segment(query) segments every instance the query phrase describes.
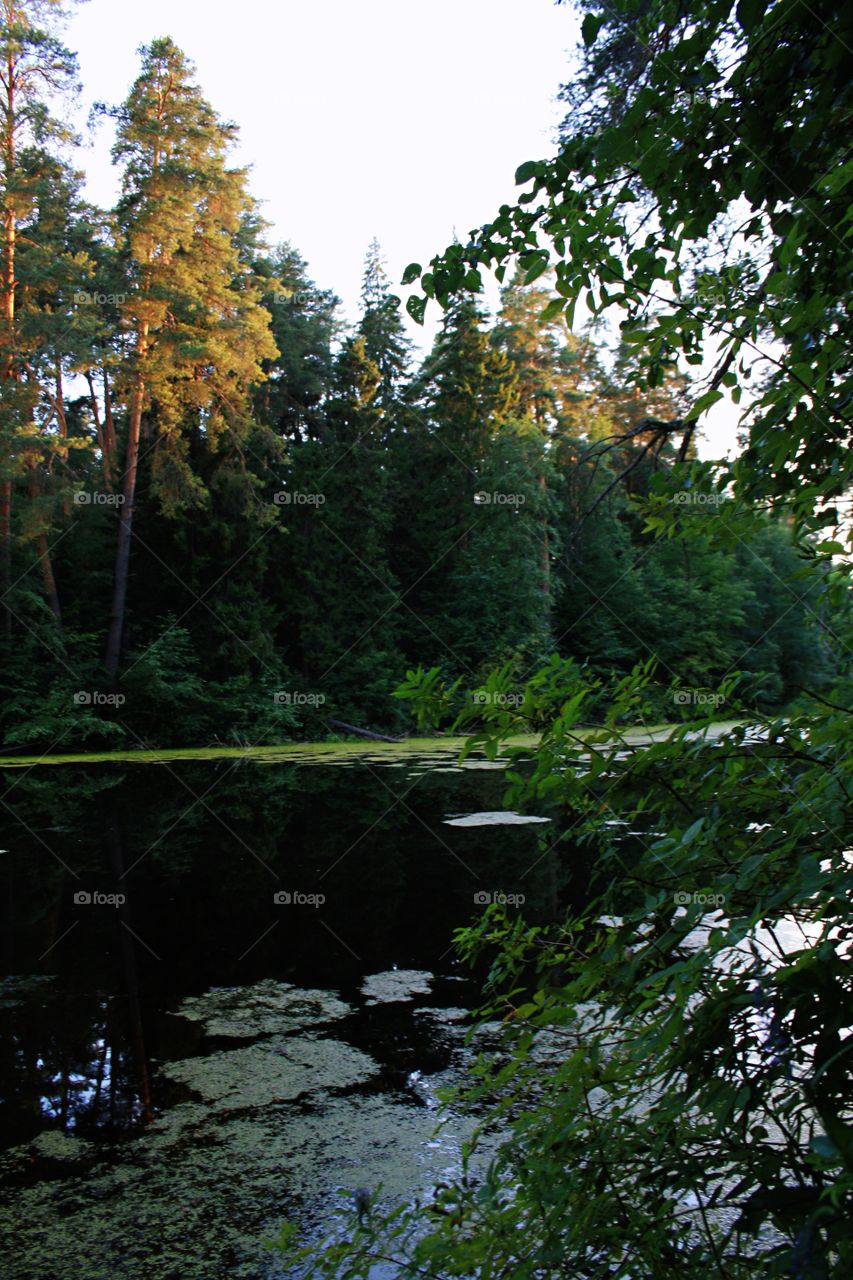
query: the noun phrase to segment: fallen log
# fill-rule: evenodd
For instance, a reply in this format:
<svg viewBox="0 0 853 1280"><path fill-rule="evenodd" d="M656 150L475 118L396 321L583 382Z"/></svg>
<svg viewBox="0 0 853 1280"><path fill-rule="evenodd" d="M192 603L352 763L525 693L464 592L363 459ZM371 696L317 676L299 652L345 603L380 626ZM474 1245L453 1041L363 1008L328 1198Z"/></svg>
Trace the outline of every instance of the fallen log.
<svg viewBox="0 0 853 1280"><path fill-rule="evenodd" d="M345 731L351 734L373 740L394 743L400 742L405 740L405 736L394 737L381 734L333 719L329 719L328 723L335 728Z"/></svg>

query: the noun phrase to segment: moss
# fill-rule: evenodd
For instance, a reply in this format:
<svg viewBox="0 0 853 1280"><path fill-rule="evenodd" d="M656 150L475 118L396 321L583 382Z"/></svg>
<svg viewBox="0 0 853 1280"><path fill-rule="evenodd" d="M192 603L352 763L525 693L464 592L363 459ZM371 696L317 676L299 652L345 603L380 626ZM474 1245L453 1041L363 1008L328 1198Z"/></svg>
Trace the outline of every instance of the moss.
<svg viewBox="0 0 853 1280"><path fill-rule="evenodd" d="M190 1020L203 1022L208 1036L250 1039L262 1035L285 1034L307 1027L336 1021L351 1015L353 1008L328 991L300 989L290 984L268 979L247 988L215 988L201 996L187 998L179 1006L177 1014Z"/></svg>
<svg viewBox="0 0 853 1280"><path fill-rule="evenodd" d="M374 1059L340 1040L320 1036L318 1024L345 1016L349 1007L329 993L297 989L281 983L262 982L245 989L218 990L182 1003L179 1010L212 1033L241 1036L245 1030L275 1029L252 1043L162 1066L163 1074L186 1085L197 1097L172 1106L141 1135L114 1148L101 1148L53 1133L38 1141L68 1156L65 1176L55 1173L17 1191L14 1201L0 1207L0 1232L4 1239L4 1280L186 1280L219 1280L223 1276L260 1280L277 1275L275 1260L261 1240L276 1234L283 1218L299 1219L306 1229L323 1226L351 1204L354 1187L382 1188L382 1202L408 1198L460 1171L462 1141L471 1134L472 1119L455 1116L437 1132L434 1095L460 1078L461 1050L452 1069L419 1078L417 1090L362 1094L345 1091L379 1080ZM10 1151L10 1168L33 1164L33 1143ZM415 971L396 971L411 994L431 976ZM461 1046L464 1032L458 1010L449 1020L454 1041ZM84 1177L76 1156L93 1157ZM298 1020L313 1030L300 1034Z"/></svg>
<svg viewBox="0 0 853 1280"><path fill-rule="evenodd" d="M367 1005L373 1005L411 1000L414 995L429 994L431 987L432 976L429 972L405 969L395 969L366 977L360 990L367 998Z"/></svg>
<svg viewBox="0 0 853 1280"><path fill-rule="evenodd" d="M446 763L448 755L458 755L466 739L462 737L445 736L429 738L409 738L399 742L334 741L330 742L294 742L244 748L223 746L170 748L93 753L48 754L37 756L0 756L0 768L31 768L36 765L86 765L104 763L160 764L186 761L235 759L258 764L293 763L307 764L390 763L399 758L424 758ZM640 728L627 728L622 731L626 743L639 745L662 739L677 726L661 724ZM734 720L713 722L701 730L712 739L748 721ZM535 748L539 735L527 734L516 736L506 742L514 747ZM473 759L461 763L461 768L503 768L502 763ZM600 734L600 729L588 728L585 733Z"/></svg>
<svg viewBox="0 0 853 1280"><path fill-rule="evenodd" d="M319 1090L348 1088L366 1082L379 1072L379 1066L364 1053L338 1041L299 1036L282 1039L266 1039L258 1044L167 1064L162 1071L172 1081L183 1084L204 1101L227 1110L262 1107L278 1102L299 1099Z"/></svg>
<svg viewBox="0 0 853 1280"><path fill-rule="evenodd" d="M393 743L355 742L291 743L244 748L234 747L184 748L124 751L87 754L83 753L12 757L0 757L0 768L29 768L37 764L45 765L113 763L158 764L186 761L231 759L257 763L289 763L312 764L355 762L386 763L399 759L420 757L446 761L448 755L458 755L465 741L464 737L441 737L437 738L412 738ZM533 746L537 740L534 736L527 735L512 740L515 746Z"/></svg>

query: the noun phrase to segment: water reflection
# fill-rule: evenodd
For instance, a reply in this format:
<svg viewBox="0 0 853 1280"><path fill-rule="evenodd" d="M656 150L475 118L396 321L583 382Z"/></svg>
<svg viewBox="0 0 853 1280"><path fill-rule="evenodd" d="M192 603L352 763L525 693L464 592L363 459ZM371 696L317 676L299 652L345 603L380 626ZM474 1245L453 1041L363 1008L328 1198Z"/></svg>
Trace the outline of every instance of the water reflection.
<svg viewBox="0 0 853 1280"><path fill-rule="evenodd" d="M451 768L451 756L431 760L305 767L224 762L53 768L6 776L8 813L0 831L4 972L25 977L7 985L0 1001L0 1112L4 1145L27 1141L47 1125L93 1139L130 1134L170 1101L169 1084L151 1066L188 1057L199 1049L192 1025L169 1015L183 997L216 987L243 986L268 977L348 992L356 989L366 974L392 968L449 971L452 929L479 914L485 894L521 901L528 918L554 919L567 896L577 891L578 862L559 856L551 824L448 827L447 816L500 811L505 781L498 770Z"/></svg>

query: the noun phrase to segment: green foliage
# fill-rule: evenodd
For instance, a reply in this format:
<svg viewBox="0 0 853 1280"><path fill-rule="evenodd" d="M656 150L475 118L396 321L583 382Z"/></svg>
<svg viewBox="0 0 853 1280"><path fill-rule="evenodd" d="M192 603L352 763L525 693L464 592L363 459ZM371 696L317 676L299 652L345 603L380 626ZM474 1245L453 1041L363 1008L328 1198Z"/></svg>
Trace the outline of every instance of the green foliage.
<svg viewBox="0 0 853 1280"><path fill-rule="evenodd" d="M476 1137L461 1176L426 1205L399 1206L324 1248L294 1254L313 1276L365 1275L372 1260L395 1258L401 1275L563 1276L846 1276L853 1260L853 1113L850 1106L851 931L849 893L851 716L841 711L770 721L714 736L706 717L695 717L660 741L638 742L622 733L654 676L649 664L606 688L606 723L594 734L582 728L587 705L603 692L571 663L552 664L527 685L523 704L510 717L497 697L475 704L484 729L470 740L506 750L505 737L549 717L530 768L530 749L509 749L517 756L506 801L514 806L559 802L566 831L595 847L595 874L584 907L556 925L529 925L493 906L455 941L462 958L489 964L483 1020L504 1024L502 1052L478 1056L459 1099L480 1115L479 1132L505 1135L493 1160L478 1163ZM450 689L433 673L412 673L400 696L418 697L423 721L446 712ZM731 681L719 691L731 704L735 689Z"/></svg>
<svg viewBox="0 0 853 1280"><path fill-rule="evenodd" d="M121 687L125 700L121 717L137 746L162 739L164 723L179 724L181 740L188 736L197 744L232 743L236 744L280 742L310 731L312 703L298 705L291 699L298 683L287 669L264 669L259 677L246 672L217 681L202 671L188 631L167 618L165 631L136 655L132 653ZM315 723L313 736L318 736L318 727Z"/></svg>
<svg viewBox="0 0 853 1280"><path fill-rule="evenodd" d="M205 503L204 488L190 466L188 433L203 426L206 442L214 451L232 435L243 436L250 421L246 401L249 386L261 378L261 362L278 354L269 329L269 314L260 304L260 282L240 267L241 220L250 208L243 171L227 167L227 154L235 139L236 129L221 122L191 79L193 67L169 39L161 39L142 50L142 69L122 109L113 159L123 165L122 194L115 215L119 257L125 272L122 318L134 339L123 348L117 386L133 414L140 400L153 407L157 434L151 473L152 486L165 513L172 516Z"/></svg>
<svg viewBox="0 0 853 1280"><path fill-rule="evenodd" d="M462 1172L426 1203L400 1206L298 1254L308 1276L367 1276L376 1261L393 1258L399 1276L565 1277L847 1277L853 1266L853 1132L850 865L853 718L846 708L851 632L847 536L833 506L851 484L849 355L844 348L851 223L847 200L850 79L843 66L850 21L837 5L721 3L698 10L656 2L584 3L582 72L565 94L571 109L556 158L519 167L520 201L432 262L409 312L420 319L429 296L459 312L489 266L502 278L513 260L531 282L552 262L568 323L582 294L597 315L617 306L622 315L621 373L645 405L610 404L629 429L618 434L630 502L620 497L595 442L607 425L559 442L574 465L562 504L561 555L594 604L613 592L613 623L595 633L616 671L589 671L559 655L512 690L509 666L466 694L437 670L412 672L400 696L417 700L422 721L454 711L490 755L511 751L507 805L559 806L563 835L590 846L593 866L570 866L574 904L559 923L511 918L495 906L456 938L460 956L487 967L485 1020L502 1019L501 1052L478 1057L460 1097L480 1118L480 1135L502 1135L496 1156L479 1161L477 1138L464 1153ZM738 397L752 385L755 351L771 340L774 354L744 416L748 447L733 464L691 463L696 423L727 387ZM697 363L709 335L721 342L715 371L689 402L675 360ZM830 675L833 646L839 698L801 694L796 712L775 718L755 713ZM630 727L669 701L684 722L659 734L638 735ZM567 593L559 605L584 657L594 647L581 630L585 605ZM506 740L524 727L542 730L537 748L511 749ZM718 708L740 721L721 733ZM636 661L636 645L663 658Z"/></svg>
<svg viewBox="0 0 853 1280"><path fill-rule="evenodd" d="M395 697L412 701L416 722L419 730L430 729L437 726L449 717L454 706L454 697L461 683L460 678L451 684L443 679L440 669L435 667L426 672L421 665L415 670L407 671L405 680L394 692Z"/></svg>
<svg viewBox="0 0 853 1280"><path fill-rule="evenodd" d="M28 646L21 646L3 662L0 678L0 730L7 747L39 754L58 752L75 742L91 748L123 745L128 735L117 717L115 704L98 703L97 696L104 691L97 656L97 637L66 630L63 636L57 635L55 620L43 599L30 591L18 591L14 600L15 616L24 623L31 640ZM53 678L46 684L39 665L33 661L33 653L48 653L53 667Z"/></svg>
<svg viewBox="0 0 853 1280"><path fill-rule="evenodd" d="M570 108L557 156L521 166L516 179L533 187L462 244L451 245L421 277L424 295L411 310L422 313L426 296L446 303L461 291L477 290L482 268L496 267L501 276L512 261L552 263L568 318L582 295L597 315L616 308L624 340L637 348L640 379L653 388L676 357L701 364L701 347L709 335L719 340L719 361L685 421L672 427L688 448L696 420L727 386L754 393L743 414L749 445L734 469L744 497L785 499L806 525L824 522L815 510L818 491L832 503L850 483L850 386L843 282L849 281L851 222L848 191L853 169L844 147L851 120L851 84L845 60L851 32L850 14L834 0L807 9L793 4L735 5L729 0L697 10L641 0L623 0L614 6L590 0L583 26L586 47L580 76L564 93ZM780 344L782 354L766 356L767 374L758 380L753 365L768 341Z"/></svg>
<svg viewBox="0 0 853 1280"><path fill-rule="evenodd" d="M17 215L13 323L0 322L12 375L0 377L0 572L5 613L0 655L26 691L0 708L0 727L8 746L68 732L68 742L135 734L149 744L210 741L329 731L329 718L399 733L410 727L407 706L391 696L407 668L438 666L486 689L499 676L508 714L541 662L570 659L604 681L656 656L660 679L644 696L643 714L663 721L682 717L669 684L704 696L737 667L753 707L776 712L809 690L825 696L837 673L845 601L818 602L837 550L812 548L801 561L784 515L770 523L752 500L764 472L697 462L692 436L679 463L677 442L710 388L691 386L668 346L641 341L646 330L633 321L612 351L594 325L570 333L565 262L550 271L543 243L521 243L494 319L469 295L480 279L469 262L429 355L416 367L376 241L367 250L360 320L350 331L338 318L336 297L315 284L295 247L271 247L243 171L228 164L236 128L221 121L196 84L190 62L169 39L144 48L140 73L116 119L123 194L112 214L88 207L79 196L81 178L54 150L61 133L39 96L39 58L48 53L59 81L74 67L40 19L17 36L27 68L19 148L3 197ZM597 24L588 52L624 90L624 102L587 95L611 134L632 113L633 76L650 74L629 6ZM69 689L112 690L129 699L122 715L82 710L60 723ZM317 697L318 705L292 719L263 692L280 686ZM695 285L709 316L721 305L718 276L700 264ZM573 243L572 270L617 234L610 227ZM521 165L520 182L555 185L559 164ZM725 287L736 300L750 284L747 264L728 265ZM530 205L502 209L495 234L508 236ZM573 200L553 197L563 219L584 219ZM480 241L447 253L450 276ZM627 187L619 179L620 208L633 232ZM93 656L108 631L107 673ZM836 487L848 462L840 450L831 473ZM603 703L587 703L593 723L606 713ZM721 373L721 388L739 376L733 365ZM634 282L651 267L632 263Z"/></svg>
<svg viewBox="0 0 853 1280"><path fill-rule="evenodd" d="M259 241L262 228L255 228L249 259L264 285L262 300L271 317L271 330L279 354L264 364L264 379L255 390L255 414L286 441L298 439L302 432L314 436L323 420L322 404L331 384L332 372L331 342L339 330L335 314L339 300L329 291L319 289L309 278L305 262L296 250L288 244L281 245L266 259Z"/></svg>

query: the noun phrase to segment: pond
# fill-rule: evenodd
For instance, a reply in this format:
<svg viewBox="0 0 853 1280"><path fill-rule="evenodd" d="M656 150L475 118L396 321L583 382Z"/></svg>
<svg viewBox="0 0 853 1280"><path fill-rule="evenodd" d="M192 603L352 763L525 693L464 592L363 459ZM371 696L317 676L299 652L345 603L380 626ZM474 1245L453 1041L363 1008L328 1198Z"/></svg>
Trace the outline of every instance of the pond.
<svg viewBox="0 0 853 1280"><path fill-rule="evenodd" d="M535 920L555 919L583 890L584 860L566 857L555 813L507 814L502 766L475 756L460 767L454 743L436 742L397 749L357 748L190 759L74 761L0 769L4 980L0 992L1 1223L8 1280L170 1279L279 1275L263 1240L287 1217L318 1233L351 1205L355 1188L380 1189L382 1199L410 1198L455 1171L472 1118L455 1115L436 1133L438 1097L464 1067L466 1010L477 1006L479 983L455 961L451 936L497 894Z"/></svg>

